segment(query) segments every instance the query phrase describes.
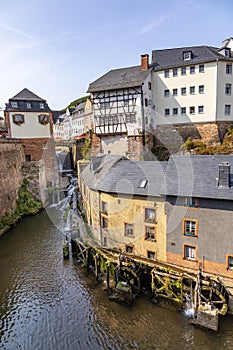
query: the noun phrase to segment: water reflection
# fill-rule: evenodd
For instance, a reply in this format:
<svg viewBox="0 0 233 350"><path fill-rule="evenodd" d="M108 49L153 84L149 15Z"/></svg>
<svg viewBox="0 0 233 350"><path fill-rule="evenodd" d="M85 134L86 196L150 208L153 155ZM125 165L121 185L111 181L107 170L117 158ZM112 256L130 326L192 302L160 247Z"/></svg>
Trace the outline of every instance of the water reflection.
<svg viewBox="0 0 233 350"><path fill-rule="evenodd" d="M217 334L196 328L189 324L189 319L183 315L153 304L143 296L137 298L133 307L129 308L110 301L103 290L104 286L96 284L94 277L86 275L86 271L81 268L74 260L63 260L62 253L62 246L64 239L64 235L50 219L45 211L34 217L26 218L7 234L0 238L0 349L11 350L19 349L28 350L38 350L109 349L172 350L183 349L196 350L200 349L211 350L219 349L223 350L233 349L232 319L226 318L220 322L220 329Z"/></svg>

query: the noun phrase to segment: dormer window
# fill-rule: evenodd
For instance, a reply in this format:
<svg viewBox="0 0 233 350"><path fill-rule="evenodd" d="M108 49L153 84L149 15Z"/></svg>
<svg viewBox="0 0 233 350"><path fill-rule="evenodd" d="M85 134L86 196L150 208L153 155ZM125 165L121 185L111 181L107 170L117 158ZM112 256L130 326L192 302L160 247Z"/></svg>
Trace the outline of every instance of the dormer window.
<svg viewBox="0 0 233 350"><path fill-rule="evenodd" d="M31 109L31 104L32 103L28 102L26 104L27 109Z"/></svg>
<svg viewBox="0 0 233 350"><path fill-rule="evenodd" d="M12 102L11 103L12 108L18 108L18 103L14 101Z"/></svg>
<svg viewBox="0 0 233 350"><path fill-rule="evenodd" d="M183 60L191 60L192 58L192 51L184 51L183 54Z"/></svg>
<svg viewBox="0 0 233 350"><path fill-rule="evenodd" d="M231 56L230 51L230 49L229 48L225 48L224 54L225 52L225 57L230 57Z"/></svg>
<svg viewBox="0 0 233 350"><path fill-rule="evenodd" d="M44 109L45 108L44 103L40 103L40 109Z"/></svg>

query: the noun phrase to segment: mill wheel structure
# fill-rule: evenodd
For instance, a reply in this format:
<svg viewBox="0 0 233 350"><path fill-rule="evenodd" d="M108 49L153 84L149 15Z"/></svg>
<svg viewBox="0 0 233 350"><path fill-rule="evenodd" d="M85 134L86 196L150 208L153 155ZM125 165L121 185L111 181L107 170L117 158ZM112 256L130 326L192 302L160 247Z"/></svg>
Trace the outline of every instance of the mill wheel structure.
<svg viewBox="0 0 233 350"><path fill-rule="evenodd" d="M226 290L222 283L216 280L202 276L200 270L196 276L194 273L189 273L177 271L176 268L156 266L151 270L152 278L152 291L156 297L166 298L175 301L181 306L192 304L195 310L199 307L207 310L208 309L216 310L217 314L222 315L226 315L228 308L228 295Z"/></svg>
<svg viewBox="0 0 233 350"><path fill-rule="evenodd" d="M115 269L115 276L116 286L119 281L127 283L126 284L126 285L132 288L133 293L137 294L138 293L139 293L141 286L140 276L142 275L142 272L140 268L137 268L135 271L132 267L128 266L120 266L122 267L117 266Z"/></svg>

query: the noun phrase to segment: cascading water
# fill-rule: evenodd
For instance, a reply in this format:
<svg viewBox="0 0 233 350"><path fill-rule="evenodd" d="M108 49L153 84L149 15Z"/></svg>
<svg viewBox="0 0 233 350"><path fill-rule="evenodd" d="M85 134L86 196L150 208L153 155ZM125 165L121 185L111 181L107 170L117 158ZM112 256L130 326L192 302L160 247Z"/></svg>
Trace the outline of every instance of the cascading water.
<svg viewBox="0 0 233 350"><path fill-rule="evenodd" d="M191 291L184 293L186 301L185 303L184 314L188 317L193 318L194 316L194 306L193 299L194 295L192 285L191 283L190 290Z"/></svg>

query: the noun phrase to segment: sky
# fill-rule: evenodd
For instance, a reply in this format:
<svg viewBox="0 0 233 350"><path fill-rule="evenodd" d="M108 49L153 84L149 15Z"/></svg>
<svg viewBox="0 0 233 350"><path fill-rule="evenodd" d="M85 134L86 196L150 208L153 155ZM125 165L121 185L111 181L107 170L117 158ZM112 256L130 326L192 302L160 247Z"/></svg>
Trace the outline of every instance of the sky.
<svg viewBox="0 0 233 350"><path fill-rule="evenodd" d="M152 50L178 47L185 47L197 45L207 45L221 47L221 42L225 39L233 36L232 16L233 12L233 0L227 0L123 0L81 0L7 0L0 3L0 107L4 109L6 102L25 87L47 101L51 109L56 110L63 109L72 101L87 94L88 85L110 70L124 67L140 65L140 54L148 53L151 60Z"/></svg>

